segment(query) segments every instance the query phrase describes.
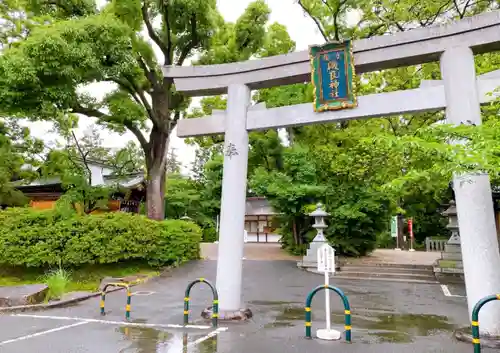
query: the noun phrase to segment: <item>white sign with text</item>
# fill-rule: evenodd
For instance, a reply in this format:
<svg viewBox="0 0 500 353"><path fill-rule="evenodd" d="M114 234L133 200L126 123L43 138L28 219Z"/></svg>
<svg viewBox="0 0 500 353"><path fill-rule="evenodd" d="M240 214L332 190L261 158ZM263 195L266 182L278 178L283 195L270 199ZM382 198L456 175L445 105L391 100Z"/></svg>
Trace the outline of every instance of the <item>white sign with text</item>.
<svg viewBox="0 0 500 353"><path fill-rule="evenodd" d="M335 273L335 252L334 248L327 244L325 244L318 248L317 253L317 268L318 272L329 273Z"/></svg>

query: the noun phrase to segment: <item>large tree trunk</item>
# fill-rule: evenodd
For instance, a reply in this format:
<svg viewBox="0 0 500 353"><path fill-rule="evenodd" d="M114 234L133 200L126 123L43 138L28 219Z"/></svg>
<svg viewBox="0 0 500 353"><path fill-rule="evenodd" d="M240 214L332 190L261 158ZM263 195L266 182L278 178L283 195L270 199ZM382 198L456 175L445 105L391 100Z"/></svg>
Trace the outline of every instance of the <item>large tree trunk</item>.
<svg viewBox="0 0 500 353"><path fill-rule="evenodd" d="M149 154L146 159L147 169L147 191L146 200L147 214L148 218L158 220L163 220L165 216L164 198L166 175L166 158L169 141L167 134L154 128L153 129L150 136L150 147Z"/></svg>

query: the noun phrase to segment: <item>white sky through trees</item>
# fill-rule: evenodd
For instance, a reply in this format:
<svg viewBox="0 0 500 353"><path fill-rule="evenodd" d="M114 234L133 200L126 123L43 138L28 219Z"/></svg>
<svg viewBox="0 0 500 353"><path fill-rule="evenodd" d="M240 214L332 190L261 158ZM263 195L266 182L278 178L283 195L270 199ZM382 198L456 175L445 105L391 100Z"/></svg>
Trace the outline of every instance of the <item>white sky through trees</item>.
<svg viewBox="0 0 500 353"><path fill-rule="evenodd" d="M286 26L291 37L296 42L297 50L303 50L307 49L309 45L323 43L324 41L312 20L305 15L299 5L295 4L296 0L265 0L271 9L271 14L269 23L278 22ZM176 137L175 129L171 136L170 148L175 150L178 160L183 164L183 172L186 173L190 170L191 164L194 160L195 148L184 144L183 140ZM218 8L226 20L233 22L240 16L248 5L253 0L217 0ZM47 145L52 145L58 139L58 135L50 132L52 128L52 124L48 122L30 122L25 124L30 128L32 135L45 140ZM102 129L101 135L105 147L116 148L122 147L130 140L135 140L135 138L130 132L123 135L113 133L106 129ZM98 98L102 97L114 87L111 83L102 82L83 88L84 90L90 92ZM80 138L88 128L96 120L85 117L81 117L76 135ZM199 100L194 98L193 105L197 105ZM156 50L157 54L161 51Z"/></svg>

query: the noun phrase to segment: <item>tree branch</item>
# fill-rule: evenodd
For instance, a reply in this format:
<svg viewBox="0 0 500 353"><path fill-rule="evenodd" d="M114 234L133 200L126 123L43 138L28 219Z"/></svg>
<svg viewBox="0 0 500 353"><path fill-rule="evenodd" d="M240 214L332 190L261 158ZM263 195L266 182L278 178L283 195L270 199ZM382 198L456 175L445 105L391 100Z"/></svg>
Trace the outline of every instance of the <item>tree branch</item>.
<svg viewBox="0 0 500 353"><path fill-rule="evenodd" d="M151 83L152 87L156 90L160 88L160 85L155 74L155 73L150 70L149 69L146 64L140 56L137 56L136 59L139 66L140 66L149 82Z"/></svg>
<svg viewBox="0 0 500 353"><path fill-rule="evenodd" d="M73 130L71 130L71 133L78 151L81 156L82 160L84 165L87 170L88 174L88 180L87 180L90 186L92 185L92 173L89 166L88 165L87 158L87 154L84 153Z"/></svg>
<svg viewBox="0 0 500 353"><path fill-rule="evenodd" d="M469 7L471 0L467 0L466 4L464 5L463 12L460 18L463 19L463 16L464 18L467 11L468 6Z"/></svg>
<svg viewBox="0 0 500 353"><path fill-rule="evenodd" d="M176 65L181 66L191 51L192 50L198 45L199 41L197 33L196 18L197 17L193 14L191 18L191 39L188 45L182 50L177 62Z"/></svg>
<svg viewBox="0 0 500 353"><path fill-rule="evenodd" d="M367 35L366 38L369 38L375 35L376 33L377 35L378 30L382 28L383 26L384 28L384 24L380 24L370 29L370 31Z"/></svg>
<svg viewBox="0 0 500 353"><path fill-rule="evenodd" d="M137 103L145 108L150 118L153 122L158 123L158 120L151 106L147 100L143 90L141 89L134 83L132 78L126 77L127 82L130 84L129 88L126 84L125 87L129 92ZM138 99L136 95L134 93L138 95L140 99Z"/></svg>
<svg viewBox="0 0 500 353"><path fill-rule="evenodd" d="M333 16L334 22L335 40L340 41L340 33L338 25L338 17L341 11L342 7L346 2L348 0L342 0L344 1L340 1L338 7L336 11L334 11ZM323 4L324 2L332 11L332 9L325 0L323 0Z"/></svg>
<svg viewBox="0 0 500 353"><path fill-rule="evenodd" d="M148 33L148 34L152 40L156 43L161 50L165 57L165 65L170 65L170 62L167 61L171 58L170 57L168 45L165 44L158 35L155 31L151 23L148 12L148 8L147 7L149 3L148 1L144 1L144 3L142 7L142 16L146 26Z"/></svg>
<svg viewBox="0 0 500 353"><path fill-rule="evenodd" d="M137 104L142 105L142 103L140 99L138 98L130 80L126 80L126 82L119 79L114 78L109 80L112 81L118 84L118 85L129 93Z"/></svg>
<svg viewBox="0 0 500 353"><path fill-rule="evenodd" d="M392 130L393 130L394 135L397 136L396 129L393 123L391 118L387 118L388 121L390 125Z"/></svg>
<svg viewBox="0 0 500 353"><path fill-rule="evenodd" d="M165 65L169 65L171 64L173 60L172 55L173 51L172 50L172 44L170 28L170 23L168 9L168 0L167 2L163 4L164 8L164 14L165 28L166 26L165 31L167 38L167 45L166 43L168 54L168 58L169 59L165 58Z"/></svg>
<svg viewBox="0 0 500 353"><path fill-rule="evenodd" d="M93 108L87 108L80 105L73 106L73 112L89 116L90 117L94 117L104 122L112 123L113 121L112 117ZM147 153L149 149L149 144L140 129L136 126L130 121L124 120L123 124L127 129L133 133L138 140L145 153Z"/></svg>
<svg viewBox="0 0 500 353"><path fill-rule="evenodd" d="M432 20L428 19L425 24L426 26L431 25L433 25L436 20L441 14L442 10L450 4L450 2L447 2L441 6L437 11L435 15L433 16Z"/></svg>
<svg viewBox="0 0 500 353"><path fill-rule="evenodd" d="M298 0L298 3L307 15L314 21L318 28L325 41L329 41L329 39L324 30L319 20L312 15L311 13L305 6L302 2L301 0Z"/></svg>
<svg viewBox="0 0 500 353"><path fill-rule="evenodd" d="M459 6L457 2L457 0L453 0L454 5L456 10L458 13L460 18L462 18L462 16Z"/></svg>

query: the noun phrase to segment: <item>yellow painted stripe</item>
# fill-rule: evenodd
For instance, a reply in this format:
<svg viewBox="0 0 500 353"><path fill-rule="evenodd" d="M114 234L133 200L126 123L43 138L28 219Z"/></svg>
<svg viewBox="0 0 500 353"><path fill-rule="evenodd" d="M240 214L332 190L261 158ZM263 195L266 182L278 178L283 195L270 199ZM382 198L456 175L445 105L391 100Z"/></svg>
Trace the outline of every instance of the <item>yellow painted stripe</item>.
<svg viewBox="0 0 500 353"><path fill-rule="evenodd" d="M199 281L204 282L205 280L205 278L199 278Z"/></svg>
<svg viewBox="0 0 500 353"><path fill-rule="evenodd" d="M350 310L346 310L343 312L347 315L350 315L351 313L351 311Z"/></svg>
<svg viewBox="0 0 500 353"><path fill-rule="evenodd" d="M183 312L184 314L185 315L189 314L189 311L185 311Z"/></svg>
<svg viewBox="0 0 500 353"><path fill-rule="evenodd" d="M345 330L350 330L353 328L350 326L344 326Z"/></svg>
<svg viewBox="0 0 500 353"><path fill-rule="evenodd" d="M478 321L472 321L472 326L479 326L479 325Z"/></svg>
<svg viewBox="0 0 500 353"><path fill-rule="evenodd" d="M187 302L191 299L189 297L185 297L184 300L186 302Z"/></svg>
<svg viewBox="0 0 500 353"><path fill-rule="evenodd" d="M214 318L218 318L219 316L220 315L213 313L215 314L212 314L213 319Z"/></svg>
<svg viewBox="0 0 500 353"><path fill-rule="evenodd" d="M305 325L306 327L310 327L311 326L311 322L306 322Z"/></svg>
<svg viewBox="0 0 500 353"><path fill-rule="evenodd" d="M131 309L131 307L128 303L126 306L126 311L128 311L128 313Z"/></svg>
<svg viewBox="0 0 500 353"><path fill-rule="evenodd" d="M311 312L311 308L309 307L305 307L305 311L307 312Z"/></svg>
<svg viewBox="0 0 500 353"><path fill-rule="evenodd" d="M213 304L219 304L219 301L217 300L213 300Z"/></svg>
<svg viewBox="0 0 500 353"><path fill-rule="evenodd" d="M100 307L103 308L104 308L105 304L105 302L104 301L100 301Z"/></svg>
<svg viewBox="0 0 500 353"><path fill-rule="evenodd" d="M473 338L472 341L473 344L480 344L480 339L478 338Z"/></svg>

